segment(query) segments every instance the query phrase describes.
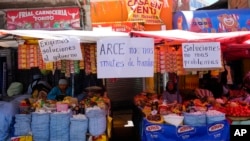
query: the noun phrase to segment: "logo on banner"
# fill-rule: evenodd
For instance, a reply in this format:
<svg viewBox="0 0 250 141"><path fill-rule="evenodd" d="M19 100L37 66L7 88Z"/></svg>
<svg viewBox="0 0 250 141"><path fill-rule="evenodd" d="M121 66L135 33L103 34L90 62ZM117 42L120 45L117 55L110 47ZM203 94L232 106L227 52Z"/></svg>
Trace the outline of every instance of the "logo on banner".
<svg viewBox="0 0 250 141"><path fill-rule="evenodd" d="M139 22L143 22L147 24L162 24L162 20L160 19L160 15L162 8L164 4L163 1L159 0L139 0L141 1L135 0L126 0L126 4L128 13L128 21Z"/></svg>
<svg viewBox="0 0 250 141"><path fill-rule="evenodd" d="M216 125L211 125L213 126L209 127L208 131L209 129L209 132L214 132L220 130L224 128L224 124L214 124Z"/></svg>
<svg viewBox="0 0 250 141"><path fill-rule="evenodd" d="M146 129L147 131L151 131L152 132L161 130L163 128L159 125L149 125L151 126L147 126Z"/></svg>
<svg viewBox="0 0 250 141"><path fill-rule="evenodd" d="M195 128L190 126L180 126L182 127L178 128L177 132L180 134L190 132L194 132L195 130Z"/></svg>

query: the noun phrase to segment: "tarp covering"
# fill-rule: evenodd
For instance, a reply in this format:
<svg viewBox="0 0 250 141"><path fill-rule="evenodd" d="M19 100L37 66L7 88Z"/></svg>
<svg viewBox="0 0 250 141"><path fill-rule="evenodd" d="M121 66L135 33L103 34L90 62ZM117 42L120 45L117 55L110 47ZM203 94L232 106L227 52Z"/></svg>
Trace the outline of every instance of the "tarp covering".
<svg viewBox="0 0 250 141"><path fill-rule="evenodd" d="M79 38L81 42L95 42L100 39L105 38L129 37L129 33L120 32L108 31L109 32L100 30L96 31L92 31L74 30L58 30L54 31L40 30L0 30L0 33L10 34L20 36L30 37L34 38L51 39L59 39L63 37L69 36L73 36Z"/></svg>
<svg viewBox="0 0 250 141"><path fill-rule="evenodd" d="M233 32L213 33L200 33L188 31L180 30L176 29L176 30L153 31L133 31L132 30L131 35L137 37L145 37L154 38L156 42L165 41L171 44L175 43L192 42L220 42L222 51L227 59L233 59L250 58L250 31L237 31Z"/></svg>

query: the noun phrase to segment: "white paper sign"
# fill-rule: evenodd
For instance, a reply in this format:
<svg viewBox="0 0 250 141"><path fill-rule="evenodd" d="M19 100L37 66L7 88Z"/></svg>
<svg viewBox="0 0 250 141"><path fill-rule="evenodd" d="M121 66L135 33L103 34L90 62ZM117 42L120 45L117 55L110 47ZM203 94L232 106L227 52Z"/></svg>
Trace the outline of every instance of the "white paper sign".
<svg viewBox="0 0 250 141"><path fill-rule="evenodd" d="M204 42L200 43L183 43L182 45L183 63L183 67L186 69L191 69L196 68L194 69L201 68L201 69L208 68L220 68L222 67L221 60L221 52L220 43L218 42Z"/></svg>
<svg viewBox="0 0 250 141"><path fill-rule="evenodd" d="M143 77L153 77L154 71L154 40L150 38L115 38L110 39L103 39L98 41L97 44L97 77L100 78L120 78Z"/></svg>
<svg viewBox="0 0 250 141"><path fill-rule="evenodd" d="M54 62L60 60L82 60L82 54L80 46L80 40L77 38L64 38L66 39L56 40L40 40L38 41L44 62Z"/></svg>

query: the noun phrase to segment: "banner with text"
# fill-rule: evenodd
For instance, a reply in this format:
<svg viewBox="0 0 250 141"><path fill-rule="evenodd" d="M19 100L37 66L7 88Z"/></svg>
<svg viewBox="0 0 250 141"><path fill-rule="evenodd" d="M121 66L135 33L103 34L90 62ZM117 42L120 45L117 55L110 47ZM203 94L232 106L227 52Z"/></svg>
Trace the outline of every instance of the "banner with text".
<svg viewBox="0 0 250 141"><path fill-rule="evenodd" d="M73 7L71 8L55 8L51 9L49 8L37 9L33 9L13 10L7 10L6 14L7 24L7 29L11 30L18 29L79 29L81 28L80 23L80 13L79 8Z"/></svg>
<svg viewBox="0 0 250 141"><path fill-rule="evenodd" d="M39 45L42 55L44 62L54 62L60 60L82 60L82 54L80 46L80 40L77 38L64 38L66 39L56 40L40 40L38 41Z"/></svg>
<svg viewBox="0 0 250 141"><path fill-rule="evenodd" d="M126 4L128 13L128 21L139 22L144 22L147 24L161 24L163 23L161 19L160 18L160 14L164 4L165 3L161 0L139 0L141 1L135 0L126 0ZM167 0L166 2L168 2Z"/></svg>
<svg viewBox="0 0 250 141"><path fill-rule="evenodd" d="M220 43L218 42L204 42L200 43L183 43L182 45L183 63L183 68L186 69L196 69L215 68L220 68L222 67L221 58L221 50Z"/></svg>
<svg viewBox="0 0 250 141"><path fill-rule="evenodd" d="M119 38L115 39L114 38L110 39L103 39L98 41L97 44L97 77L100 78L121 78L142 77L153 77L154 69L154 40L150 38Z"/></svg>

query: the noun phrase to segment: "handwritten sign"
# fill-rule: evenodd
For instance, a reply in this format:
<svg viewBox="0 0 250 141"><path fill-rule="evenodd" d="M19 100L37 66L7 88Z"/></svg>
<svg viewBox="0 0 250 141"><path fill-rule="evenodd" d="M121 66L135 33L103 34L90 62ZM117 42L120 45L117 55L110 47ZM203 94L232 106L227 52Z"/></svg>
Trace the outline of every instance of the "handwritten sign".
<svg viewBox="0 0 250 141"><path fill-rule="evenodd" d="M154 69L154 43L153 39L149 38L115 38L117 39L111 38L113 39L103 39L98 41L97 44L97 77L100 78L115 78L148 77L153 77Z"/></svg>
<svg viewBox="0 0 250 141"><path fill-rule="evenodd" d="M80 40L76 38L64 38L66 39L54 40L40 40L38 41L44 62L54 62L60 60L82 60L82 54L80 46Z"/></svg>
<svg viewBox="0 0 250 141"><path fill-rule="evenodd" d="M201 43L183 43L182 45L183 63L183 67L186 69L191 69L196 68L194 69L215 68L220 68L222 67L221 60L221 52L220 43L218 42L205 42Z"/></svg>

